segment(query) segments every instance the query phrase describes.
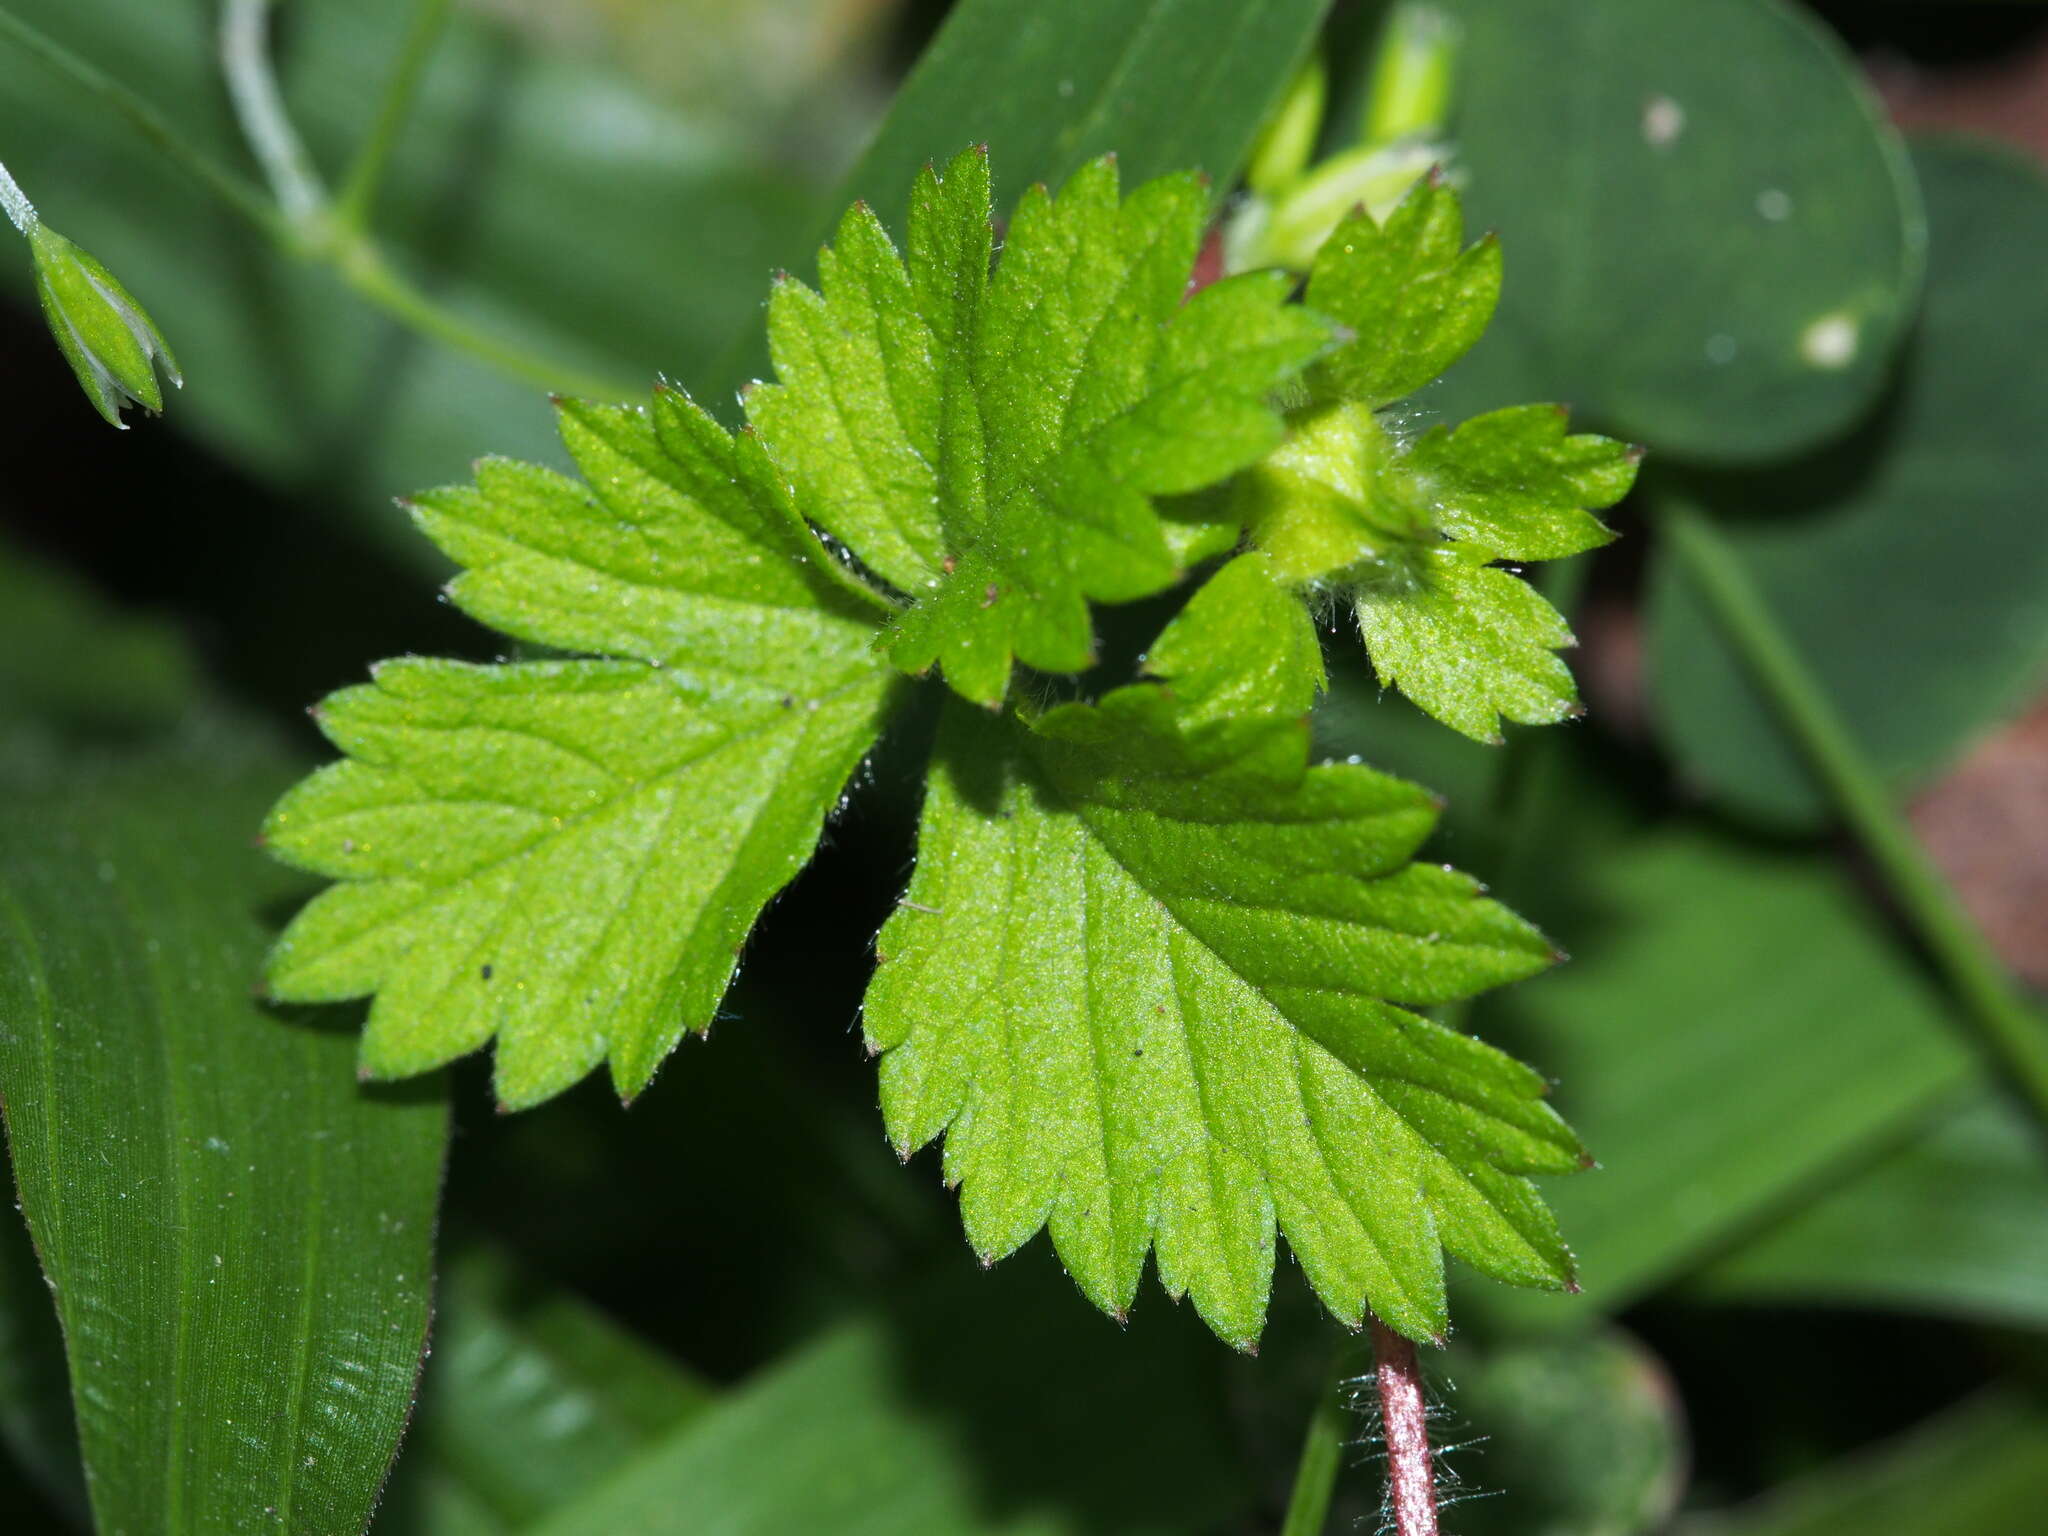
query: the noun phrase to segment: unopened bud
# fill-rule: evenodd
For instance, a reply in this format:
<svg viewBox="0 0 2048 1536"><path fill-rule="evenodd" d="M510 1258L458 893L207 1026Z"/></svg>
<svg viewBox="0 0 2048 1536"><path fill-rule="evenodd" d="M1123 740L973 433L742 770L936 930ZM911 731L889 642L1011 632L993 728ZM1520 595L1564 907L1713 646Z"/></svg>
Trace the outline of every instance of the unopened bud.
<svg viewBox="0 0 2048 1536"><path fill-rule="evenodd" d="M100 261L38 221L26 230L32 249L39 297L49 329L89 398L108 422L122 428L121 411L133 403L157 414L164 404L157 371L181 388L182 379L170 350L151 318Z"/></svg>

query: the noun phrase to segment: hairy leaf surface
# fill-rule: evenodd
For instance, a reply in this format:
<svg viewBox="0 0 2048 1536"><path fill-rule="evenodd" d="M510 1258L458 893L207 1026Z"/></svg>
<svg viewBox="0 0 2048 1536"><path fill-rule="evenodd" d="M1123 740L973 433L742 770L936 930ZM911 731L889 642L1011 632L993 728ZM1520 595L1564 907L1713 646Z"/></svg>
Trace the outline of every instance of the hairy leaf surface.
<svg viewBox="0 0 2048 1536"><path fill-rule="evenodd" d="M883 932L866 1014L892 1137L904 1154L945 1132L947 1179L960 1184L968 1235L987 1258L1010 1252L1047 1224L1066 1266L1097 1305L1118 1314L1130 1305L1149 1249L1170 1292L1187 1293L1221 1336L1249 1346L1262 1324L1278 1226L1332 1311L1355 1322L1365 1307L1418 1338L1444 1329L1442 1251L1520 1284L1568 1284L1571 1260L1525 1174L1578 1167L1579 1145L1544 1102L1542 1079L1496 1050L1409 1012L1540 971L1554 957L1547 941L1452 870L1410 862L1437 811L1426 792L1359 766L1309 766L1302 718L1216 708L1242 671L1221 668L1057 709L1026 725L955 707L942 737L909 895ZM1215 653L1196 637L1223 614L1239 636L1254 584L1269 588L1265 672L1282 698L1301 687L1304 614L1253 555L1205 587L1153 657Z"/></svg>
<svg viewBox="0 0 2048 1536"><path fill-rule="evenodd" d="M1459 196L1434 175L1419 182L1381 227L1361 208L1341 222L1315 257L1306 297L1309 305L1348 328L1352 337L1315 366L1313 383L1320 394L1384 407L1430 382L1479 341L1498 303L1502 273L1500 247L1492 235L1465 249Z"/></svg>
<svg viewBox="0 0 2048 1536"><path fill-rule="evenodd" d="M1113 158L1089 163L1054 197L1040 187L1027 193L1008 225L994 269L986 154L972 149L917 183L904 257L869 210L855 206L820 259L820 291L785 279L772 298L768 325L779 384L754 389L747 409L791 474L805 511L914 603L895 623L888 655L909 673L939 666L955 691L985 704L1005 696L1014 659L1056 673L1083 671L1095 658L1088 601L1126 601L1165 589L1182 569L1151 498L1203 489L1257 459L1278 442L1282 427L1266 396L1326 344L1325 326L1287 298L1284 276L1248 273L1185 297L1208 206L1196 177L1164 177L1121 197Z"/></svg>
<svg viewBox="0 0 2048 1536"><path fill-rule="evenodd" d="M509 1107L550 1097L607 1059L620 1093L636 1094L686 1029L708 1026L755 916L806 861L845 782L875 738L892 692L891 675L873 654L876 608L802 525L756 443L727 435L687 401L664 395L651 414L571 404L563 409L563 434L589 485L532 466L487 461L475 486L421 497L420 524L468 569L449 588L462 607L513 635L554 646L638 658L476 665L423 659L385 663L372 684L337 693L317 711L323 730L350 756L296 788L273 812L265 833L285 859L339 880L296 919L278 944L269 973L274 993L310 1002L376 994L363 1044L363 1068L377 1076L416 1073L497 1039L496 1090Z"/></svg>
<svg viewBox="0 0 2048 1536"><path fill-rule="evenodd" d="M1626 445L1588 434L1567 435L1562 411L1543 405L1505 409L1405 442L1362 401L1341 401L1295 411L1289 440L1234 484L1231 502L1281 576L1300 585L1333 588L1353 603L1377 676L1443 722L1480 741L1498 742L1501 716L1525 724L1553 723L1579 711L1575 683L1555 651L1574 643L1567 623L1538 591L1492 561L1555 558L1599 546L1613 535L1590 511L1618 500L1632 484L1639 455Z"/></svg>

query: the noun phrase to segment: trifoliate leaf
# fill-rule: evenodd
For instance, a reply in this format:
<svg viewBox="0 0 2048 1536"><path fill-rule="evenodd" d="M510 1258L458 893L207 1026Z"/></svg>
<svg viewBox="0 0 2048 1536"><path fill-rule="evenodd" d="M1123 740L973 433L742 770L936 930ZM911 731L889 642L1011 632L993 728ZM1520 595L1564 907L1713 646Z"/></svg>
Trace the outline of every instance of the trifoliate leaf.
<svg viewBox="0 0 2048 1536"><path fill-rule="evenodd" d="M1121 198L1112 158L1079 170L1056 198L1035 187L1014 212L993 271L987 159L978 149L921 178L913 199L906 264L867 209L852 209L820 264L820 292L784 280L770 303L770 335L779 383L752 391L747 410L791 475L805 511L914 602L894 624L889 658L914 674L938 665L955 691L986 704L1005 696L1014 658L1051 672L1080 672L1095 658L1088 601L1123 602L1165 589L1182 569L1150 498L1198 491L1257 459L1281 438L1267 395L1326 344L1325 325L1288 298L1284 276L1247 273L1185 297L1209 204L1196 177L1163 177Z"/></svg>
<svg viewBox="0 0 2048 1536"><path fill-rule="evenodd" d="M274 810L265 834L283 858L342 882L311 902L280 939L269 970L275 995L314 1002L375 994L362 1051L364 1071L381 1076L422 1072L497 1038L496 1089L508 1107L533 1103L567 1087L608 1058L620 1093L637 1093L685 1030L708 1025L756 915L806 861L845 782L874 739L896 685L873 649L880 614L796 517L766 457L744 434L735 441L685 400L665 395L652 412L565 405L563 435L589 486L531 466L487 461L474 487L427 494L416 505L421 526L468 568L450 587L458 604L510 633L549 645L640 658L485 666L426 660L389 663L318 710L321 727L350 757L303 782Z"/></svg>
<svg viewBox="0 0 2048 1536"><path fill-rule="evenodd" d="M1209 713L1231 690L1217 678L1193 684L1191 717L1177 718L1178 678L1055 710L1028 726L955 706L944 728L920 836L920 863L901 908L883 929L865 1016L892 1138L904 1154L944 1133L947 1180L959 1184L969 1240L989 1260L1010 1252L1044 1226L1085 1294L1115 1315L1130 1306L1149 1250L1170 1293L1187 1293L1220 1336L1248 1348L1262 1328L1278 1227L1332 1312L1355 1323L1365 1308L1418 1339L1444 1330L1443 1251L1517 1284L1568 1285L1571 1259L1525 1174L1577 1168L1582 1150L1544 1101L1542 1079L1494 1049L1397 1006L1437 1004L1537 972L1554 958L1547 941L1452 870L1409 862L1436 817L1424 791L1359 766L1306 766L1306 724L1290 717ZM1280 631L1267 661L1299 681Z"/></svg>
<svg viewBox="0 0 2048 1536"><path fill-rule="evenodd" d="M1474 345L1486 329L1498 301L1501 278L1500 248L1492 235L1464 250L1462 213L1457 193L1435 175L1419 181L1381 227L1362 209L1342 221L1316 253L1307 292L1308 305L1352 331L1353 338L1320 361L1311 372L1311 385L1321 399L1357 400L1375 408L1399 400L1433 380Z"/></svg>
<svg viewBox="0 0 2048 1536"><path fill-rule="evenodd" d="M1639 454L1605 437L1566 434L1563 412L1547 405L1504 409L1405 443L1363 402L1342 401L1293 412L1288 441L1232 484L1231 505L1283 580L1338 592L1355 603L1367 648L1380 679L1447 724L1482 741L1498 741L1500 716L1524 723L1551 723L1578 712L1575 682L1553 650L1574 643L1567 624L1539 593L1489 561L1564 556L1605 543L1612 535L1587 509L1607 506L1628 491Z"/></svg>
<svg viewBox="0 0 2048 1536"><path fill-rule="evenodd" d="M1367 651L1381 685L1395 687L1426 712L1477 741L1499 743L1501 716L1525 724L1554 724L1581 712L1571 672L1554 652L1575 642L1566 621L1542 595L1517 576L1486 564L1490 552L1469 543L1410 549L1348 586Z"/></svg>

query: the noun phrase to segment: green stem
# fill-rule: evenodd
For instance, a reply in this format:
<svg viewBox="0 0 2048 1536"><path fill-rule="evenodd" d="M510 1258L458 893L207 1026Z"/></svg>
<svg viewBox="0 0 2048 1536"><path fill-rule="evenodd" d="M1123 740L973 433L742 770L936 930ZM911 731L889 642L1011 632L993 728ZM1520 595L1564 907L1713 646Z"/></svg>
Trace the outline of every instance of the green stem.
<svg viewBox="0 0 2048 1536"><path fill-rule="evenodd" d="M314 166L285 109L272 65L268 20L275 0L225 0L221 14L219 41L221 63L230 96L245 137L287 219L295 226L307 230L323 216L328 197Z"/></svg>
<svg viewBox="0 0 2048 1536"><path fill-rule="evenodd" d="M344 279L353 290L418 333L478 358L504 373L553 392L605 400L633 399L647 390L571 369L504 342L438 305L394 270L374 243L359 237L345 240L336 248L336 263Z"/></svg>
<svg viewBox="0 0 2048 1536"><path fill-rule="evenodd" d="M6 10L0 8L0 35L42 62L69 83L101 101L129 123L148 143L227 205L275 240L286 234L280 216L255 185L229 171L184 139L155 109L123 85Z"/></svg>
<svg viewBox="0 0 2048 1536"><path fill-rule="evenodd" d="M1349 1342L1336 1353L1320 1389L1308 1424L1280 1536L1320 1536L1325 1527L1343 1457L1348 1415L1344 1392L1358 1362L1357 1346Z"/></svg>
<svg viewBox="0 0 2048 1536"><path fill-rule="evenodd" d="M1735 551L1705 515L1682 504L1665 515L1661 530L1708 607L1887 884L1895 900L1959 1001L1982 1046L2004 1072L2040 1126L2048 1131L2048 1027L2025 999L1920 843L1848 729L1785 634Z"/></svg>
<svg viewBox="0 0 2048 1536"><path fill-rule="evenodd" d="M470 355L512 377L554 391L610 400L635 399L646 392L644 386L588 375L495 338L436 303L393 270L380 247L365 234L340 228L324 206L288 219L254 184L227 170L181 136L156 109L127 88L1 7L0 35L51 67L58 76L112 108L157 150L293 258L318 262L335 269L354 292L415 332ZM312 180L293 195L302 198L319 184ZM269 151L280 151L282 142L272 136Z"/></svg>
<svg viewBox="0 0 2048 1536"><path fill-rule="evenodd" d="M366 228L379 187L415 101L427 65L449 18L453 0L419 0L396 66L387 83L376 118L355 159L335 204L335 219L344 230L360 231Z"/></svg>

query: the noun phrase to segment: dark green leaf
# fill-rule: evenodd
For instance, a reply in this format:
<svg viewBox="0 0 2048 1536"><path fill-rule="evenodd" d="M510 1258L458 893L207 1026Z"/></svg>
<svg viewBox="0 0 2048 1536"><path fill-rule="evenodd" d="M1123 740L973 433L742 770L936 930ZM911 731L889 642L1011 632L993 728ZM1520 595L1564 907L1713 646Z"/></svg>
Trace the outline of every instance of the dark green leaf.
<svg viewBox="0 0 2048 1536"><path fill-rule="evenodd" d="M1580 916L1567 927L1581 956L1539 987L1521 989L1482 1016L1484 1025L1559 1075L1559 1102L1602 1165L1596 1173L1545 1189L1578 1256L1587 1304L1612 1311L1668 1277L1908 1121L1975 1070L1931 985L1896 947L1847 877L1823 861L1770 854L1680 829L1585 854L1551 898ZM1562 1323L1566 1308L1487 1290L1464 1301Z"/></svg>
<svg viewBox="0 0 2048 1536"><path fill-rule="evenodd" d="M1986 1093L1940 1115L1687 1281L1687 1292L1721 1300L1809 1301L1944 1313L2038 1327L2048 1326L2048 1173L2044 1168L2039 1129L1998 1096Z"/></svg>
<svg viewBox="0 0 2048 1536"><path fill-rule="evenodd" d="M799 1531L851 1536L1182 1536L1243 1517L1249 1484L1224 1409L1213 1349L1185 1316L1150 1316L1119 1332L1076 1307L1050 1263L1037 1257L992 1276L975 1271L917 1289L886 1314L842 1326L766 1370L622 1469L609 1483L537 1528L543 1536L786 1536Z"/></svg>
<svg viewBox="0 0 2048 1536"><path fill-rule="evenodd" d="M63 1320L92 1500L101 1530L203 1533L266 1529L345 1533L364 1525L406 1417L426 1331L444 1111L436 1084L372 1093L355 1085L350 1038L257 1008L250 989L268 934L259 916L296 885L248 847L248 829L281 777L274 765L216 752L97 782L73 769L57 784L11 783L1 840L7 963L0 974L0 1085L23 1202Z"/></svg>
<svg viewBox="0 0 2048 1536"><path fill-rule="evenodd" d="M1129 185L1172 172L1205 172L1218 192L1228 188L1315 34L1328 0L1042 0L1021 11L1011 0L963 0L903 86L884 124L841 190L839 205L864 197L889 227L900 225L913 177L927 164L949 158L968 142L988 145L997 176L995 203L1006 208L1034 181L1058 185L1089 160L1113 152Z"/></svg>
<svg viewBox="0 0 2048 1536"><path fill-rule="evenodd" d="M1612 1326L1553 1338L1514 1341L1491 1348L1454 1345L1439 1368L1452 1387L1455 1421L1438 1428L1446 1465L1465 1490L1485 1494L1456 1508L1459 1536L1641 1536L1664 1529L1684 1490L1688 1446L1680 1400L1660 1360L1632 1336Z"/></svg>
<svg viewBox="0 0 2048 1536"><path fill-rule="evenodd" d="M2017 1391L1995 1391L1944 1412L1904 1436L1799 1479L1731 1514L1682 1521L1674 1536L2011 1536L2039 1524L2042 1486L2048 1485L2048 1414L2039 1401Z"/></svg>
<svg viewBox="0 0 2048 1536"><path fill-rule="evenodd" d="M1502 305L1491 332L1445 386L1457 413L1524 400L1561 398L1659 451L1711 462L1751 461L1805 446L1841 429L1870 405L1912 315L1922 236L1910 171L1856 66L1817 21L1781 0L1444 0L1464 26L1452 134L1469 177L1468 212L1475 225L1499 231L1508 260Z"/></svg>
<svg viewBox="0 0 2048 1536"><path fill-rule="evenodd" d="M520 1530L593 1489L622 1465L712 1405L712 1389L576 1297L542 1284L495 1250L471 1249L447 1265L437 1301L435 1347L422 1387L420 1411L394 1488L395 1528L443 1536L458 1501L495 1529Z"/></svg>
<svg viewBox="0 0 2048 1536"><path fill-rule="evenodd" d="M1971 737L2023 704L2048 673L2048 540L2041 537L2040 488L2048 482L2048 380L2034 343L2048 332L2048 289L2040 280L2040 252L2048 247L2048 179L2021 155L1951 138L1915 145L1933 231L1925 314L1896 396L1863 433L1840 449L1777 475L1692 481L1659 490L1707 504L1800 653L1876 767L1902 786L1941 768ZM1659 718L1688 775L1749 812L1784 820L1820 817L1827 801L1674 561L1659 561L1654 581L1651 637Z"/></svg>

